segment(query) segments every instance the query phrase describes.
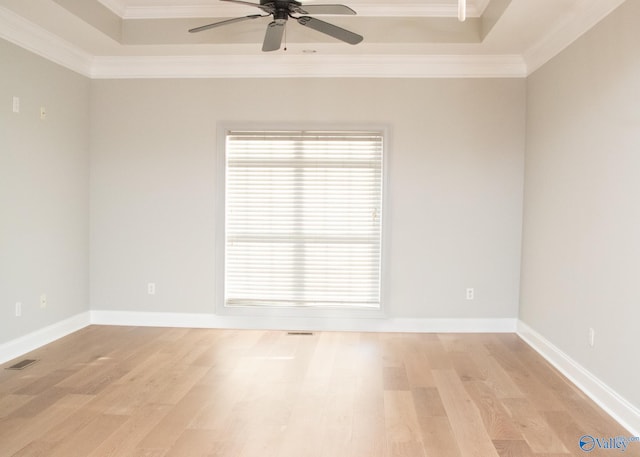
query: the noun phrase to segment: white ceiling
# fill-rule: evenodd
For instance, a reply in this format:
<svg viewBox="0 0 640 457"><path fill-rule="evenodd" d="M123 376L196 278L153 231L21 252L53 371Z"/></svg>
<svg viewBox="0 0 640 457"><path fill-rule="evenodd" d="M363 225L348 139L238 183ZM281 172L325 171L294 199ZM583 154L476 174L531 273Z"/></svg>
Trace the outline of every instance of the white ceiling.
<svg viewBox="0 0 640 457"><path fill-rule="evenodd" d="M523 77L538 68L621 4L625 0L468 0L468 18L464 23L457 20L457 0L404 0L399 2L376 0L340 0L358 12L356 16L324 16L322 19L365 36L364 41L357 45L346 44L289 21L286 39L287 49L268 53L260 52L268 17L237 23L195 34L188 34L187 29L229 18L261 13L257 8L214 0L0 0L0 37L12 42L85 75L96 78L167 77L334 77L341 76L380 77ZM303 4L336 3L332 0L303 0Z"/></svg>

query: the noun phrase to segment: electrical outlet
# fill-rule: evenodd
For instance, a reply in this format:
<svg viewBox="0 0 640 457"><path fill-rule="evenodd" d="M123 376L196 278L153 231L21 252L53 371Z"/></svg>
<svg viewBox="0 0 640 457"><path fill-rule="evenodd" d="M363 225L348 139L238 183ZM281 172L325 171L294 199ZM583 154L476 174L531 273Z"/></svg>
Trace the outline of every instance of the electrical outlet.
<svg viewBox="0 0 640 457"><path fill-rule="evenodd" d="M594 328L589 328L588 335L588 342L590 347L594 347L595 345L595 332Z"/></svg>
<svg viewBox="0 0 640 457"><path fill-rule="evenodd" d="M40 110L40 119L42 120L46 120L47 116L46 108L45 107L41 107Z"/></svg>
<svg viewBox="0 0 640 457"><path fill-rule="evenodd" d="M156 288L155 283L148 283L147 290L148 294L151 295L155 295L156 291Z"/></svg>
<svg viewBox="0 0 640 457"><path fill-rule="evenodd" d="M46 294L41 294L40 297L40 308L44 309L45 308L47 307L47 298Z"/></svg>
<svg viewBox="0 0 640 457"><path fill-rule="evenodd" d="M466 291L466 299L469 300L474 300L474 288L467 288Z"/></svg>
<svg viewBox="0 0 640 457"><path fill-rule="evenodd" d="M22 305L20 302L16 302L15 307L15 316L17 317L21 317L22 313Z"/></svg>
<svg viewBox="0 0 640 457"><path fill-rule="evenodd" d="M20 111L20 98L16 96L14 96L12 101L12 105L13 113L19 113Z"/></svg>

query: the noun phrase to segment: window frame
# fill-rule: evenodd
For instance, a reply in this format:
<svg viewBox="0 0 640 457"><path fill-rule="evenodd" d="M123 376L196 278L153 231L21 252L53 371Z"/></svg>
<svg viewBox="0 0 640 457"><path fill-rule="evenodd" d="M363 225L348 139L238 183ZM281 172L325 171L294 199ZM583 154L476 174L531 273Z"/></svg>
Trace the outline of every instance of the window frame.
<svg viewBox="0 0 640 457"><path fill-rule="evenodd" d="M216 171L215 246L215 309L217 315L268 317L358 317L381 318L386 317L388 282L387 265L389 245L389 217L388 192L390 128L386 125L372 124L348 124L342 125L311 123L299 124L219 123L217 129ZM382 188L381 251L380 264L380 306L376 308L352 306L330 307L264 306L226 306L225 301L225 290L226 210L225 206L226 196L226 139L229 132L240 130L277 131L289 130L312 131L369 131L382 133L383 141L382 170L381 184Z"/></svg>

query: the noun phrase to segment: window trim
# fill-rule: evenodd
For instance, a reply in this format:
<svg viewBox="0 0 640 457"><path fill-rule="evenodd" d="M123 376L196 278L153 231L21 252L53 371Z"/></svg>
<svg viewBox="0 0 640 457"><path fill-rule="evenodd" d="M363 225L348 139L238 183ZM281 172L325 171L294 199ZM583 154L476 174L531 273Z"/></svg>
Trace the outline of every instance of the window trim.
<svg viewBox="0 0 640 457"><path fill-rule="evenodd" d="M387 303L389 279L387 266L389 258L390 233L388 197L389 193L389 183L390 129L387 125L373 124L324 124L312 122L303 124L297 123L285 124L231 123L224 122L217 125L216 151L215 220L215 311L217 315L263 317L304 317L383 318L387 316ZM236 306L230 307L225 305L224 275L225 269L225 233L226 149L226 134L234 130L311 130L360 131L379 131L383 134L382 183L382 204L384 209L381 223L380 308L362 308L354 306L345 306L340 308L304 307L280 307Z"/></svg>

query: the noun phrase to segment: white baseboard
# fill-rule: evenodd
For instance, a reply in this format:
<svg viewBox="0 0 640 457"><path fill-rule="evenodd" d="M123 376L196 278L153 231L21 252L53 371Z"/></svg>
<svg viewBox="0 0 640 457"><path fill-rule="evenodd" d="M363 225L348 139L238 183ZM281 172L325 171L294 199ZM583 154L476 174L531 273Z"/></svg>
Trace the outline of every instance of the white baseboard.
<svg viewBox="0 0 640 457"><path fill-rule="evenodd" d="M332 319L314 318L221 316L209 314L165 313L148 312L106 311L95 310L82 313L10 341L0 344L0 364L10 361L89 325L108 325L164 327L211 328L285 330L328 331L395 332L420 333L513 333L516 329L517 319L457 319L365 318L348 318Z"/></svg>
<svg viewBox="0 0 640 457"><path fill-rule="evenodd" d="M517 320L509 318L501 319L422 319L400 318L334 318L330 319L315 317L279 317L225 316L209 314L161 313L148 312L109 311L93 310L91 314L91 323L98 325L114 325L137 326L209 328L288 330L325 331L390 332L425 333L512 333L516 331Z"/></svg>
<svg viewBox="0 0 640 457"><path fill-rule="evenodd" d="M83 328L90 324L90 313L87 311L30 333L16 339L0 344L0 364L14 359Z"/></svg>
<svg viewBox="0 0 640 457"><path fill-rule="evenodd" d="M208 328L331 331L434 333L516 333L632 434L639 437L640 411L633 405L537 332L521 321L512 318L496 319L421 319L399 318L345 318L337 319L280 317L276 318L233 316L223 316L208 314L163 313L94 310L82 313L0 345L0 364L9 361L92 324L101 325Z"/></svg>
<svg viewBox="0 0 640 457"><path fill-rule="evenodd" d="M517 322L517 333L521 338L564 375L618 422L629 431L631 435L640 436L640 410L625 399L590 372L522 321Z"/></svg>

